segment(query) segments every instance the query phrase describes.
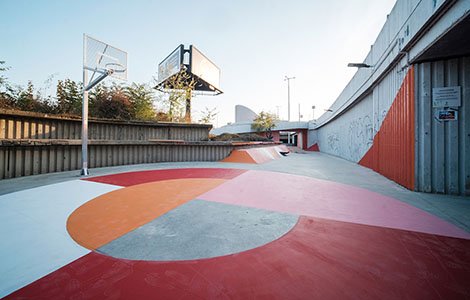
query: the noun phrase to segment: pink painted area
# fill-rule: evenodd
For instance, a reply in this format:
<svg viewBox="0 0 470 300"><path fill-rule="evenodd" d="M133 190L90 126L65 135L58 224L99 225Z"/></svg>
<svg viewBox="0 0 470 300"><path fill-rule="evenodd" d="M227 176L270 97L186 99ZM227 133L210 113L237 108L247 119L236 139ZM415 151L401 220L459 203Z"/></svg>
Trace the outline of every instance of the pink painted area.
<svg viewBox="0 0 470 300"><path fill-rule="evenodd" d="M268 152L263 148L253 148L249 149L245 149L245 150L254 160L258 164L260 164L265 163L269 161L274 160L274 157Z"/></svg>
<svg viewBox="0 0 470 300"><path fill-rule="evenodd" d="M249 171L200 196L199 199L247 206L340 221L414 231L452 237L470 239L470 234L463 230L437 217L415 207L392 198L375 193L364 189L346 185L302 176L262 171Z"/></svg>
<svg viewBox="0 0 470 300"><path fill-rule="evenodd" d="M250 163L262 164L282 157L281 152L289 152L288 148L282 144L277 146L240 149L234 150L228 157L222 160L222 162Z"/></svg>
<svg viewBox="0 0 470 300"><path fill-rule="evenodd" d="M255 148L247 149L248 152L253 159L259 164L263 163L280 158L281 156L278 151L276 147L264 147L262 148Z"/></svg>

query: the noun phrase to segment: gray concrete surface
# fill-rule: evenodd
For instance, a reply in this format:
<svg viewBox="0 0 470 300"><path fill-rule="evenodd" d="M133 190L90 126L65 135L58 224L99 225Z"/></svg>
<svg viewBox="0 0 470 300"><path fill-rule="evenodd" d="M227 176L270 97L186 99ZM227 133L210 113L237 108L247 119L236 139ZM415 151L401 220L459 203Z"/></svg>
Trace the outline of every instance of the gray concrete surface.
<svg viewBox="0 0 470 300"><path fill-rule="evenodd" d="M193 200L178 207L150 222L122 236L99 248L98 252L119 258L138 260L163 261L187 260L216 257L240 252L258 247L277 239L289 231L297 222L298 216L259 209L238 206L201 200Z"/></svg>
<svg viewBox="0 0 470 300"><path fill-rule="evenodd" d="M301 175L343 183L364 188L408 203L440 217L470 232L470 197L423 193L410 191L377 173L369 169L337 157L317 152L301 152L299 153L291 153L289 156L260 165L213 162L194 162L164 163L122 166L93 169L90 170L92 176L97 176L131 171L176 168L231 168L265 170ZM55 173L19 178L0 180L0 195L44 185L71 180L80 179L79 171L71 171L69 172Z"/></svg>

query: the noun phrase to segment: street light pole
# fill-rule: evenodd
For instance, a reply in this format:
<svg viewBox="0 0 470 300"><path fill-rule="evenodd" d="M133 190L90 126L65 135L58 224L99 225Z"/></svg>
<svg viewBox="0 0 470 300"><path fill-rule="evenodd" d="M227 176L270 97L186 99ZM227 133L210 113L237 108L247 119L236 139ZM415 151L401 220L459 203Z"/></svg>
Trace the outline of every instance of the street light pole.
<svg viewBox="0 0 470 300"><path fill-rule="evenodd" d="M314 114L316 106L315 108L315 105L313 105L312 108L312 120L315 120Z"/></svg>
<svg viewBox="0 0 470 300"><path fill-rule="evenodd" d="M287 81L288 87L288 121L290 121L290 80L295 79L295 77L291 77L285 76L284 82L285 81Z"/></svg>
<svg viewBox="0 0 470 300"><path fill-rule="evenodd" d="M300 109L300 103L298 103L298 113L299 123L301 121L301 117L302 117Z"/></svg>

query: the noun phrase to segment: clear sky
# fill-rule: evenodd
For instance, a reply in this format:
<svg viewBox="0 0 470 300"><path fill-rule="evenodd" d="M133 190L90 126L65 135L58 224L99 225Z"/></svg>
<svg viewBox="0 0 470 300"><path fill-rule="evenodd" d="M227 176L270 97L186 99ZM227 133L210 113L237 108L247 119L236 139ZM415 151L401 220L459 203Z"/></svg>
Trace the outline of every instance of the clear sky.
<svg viewBox="0 0 470 300"><path fill-rule="evenodd" d="M0 60L5 60L10 69L7 74L11 82L23 85L30 79L39 88L44 87L44 82L54 73L56 79L69 78L82 81L82 34L86 33L128 52L128 82L151 82L156 75L158 63L180 44L195 46L221 68L221 88L225 93L218 96L198 96L193 101L193 115L196 120L200 110L217 107L219 113L214 125L221 126L234 120L234 108L236 104L246 105L258 113L262 110L277 113L278 108L281 119L287 119L287 83L283 80L285 75L297 77L291 83L291 120L297 120L299 102L304 121L312 118L311 106L316 105L315 118L319 117L333 102L357 70L345 67L348 62L362 62L374 42L396 0L270 0L240 0L236 1L208 0L190 1L110 0L90 1L0 0Z"/></svg>

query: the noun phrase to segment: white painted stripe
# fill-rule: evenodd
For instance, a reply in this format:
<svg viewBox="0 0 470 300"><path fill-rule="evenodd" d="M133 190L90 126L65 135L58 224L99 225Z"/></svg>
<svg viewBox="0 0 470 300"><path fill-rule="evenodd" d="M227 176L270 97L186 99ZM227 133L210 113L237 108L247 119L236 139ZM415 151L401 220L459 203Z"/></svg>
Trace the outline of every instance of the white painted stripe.
<svg viewBox="0 0 470 300"><path fill-rule="evenodd" d="M70 214L77 208L86 202L102 194L121 188L117 186L79 180L49 185L0 196L0 218L2 225L0 229L0 239L2 243L0 250L0 298L5 296L58 269L90 252L73 241L66 229L66 222Z"/></svg>

